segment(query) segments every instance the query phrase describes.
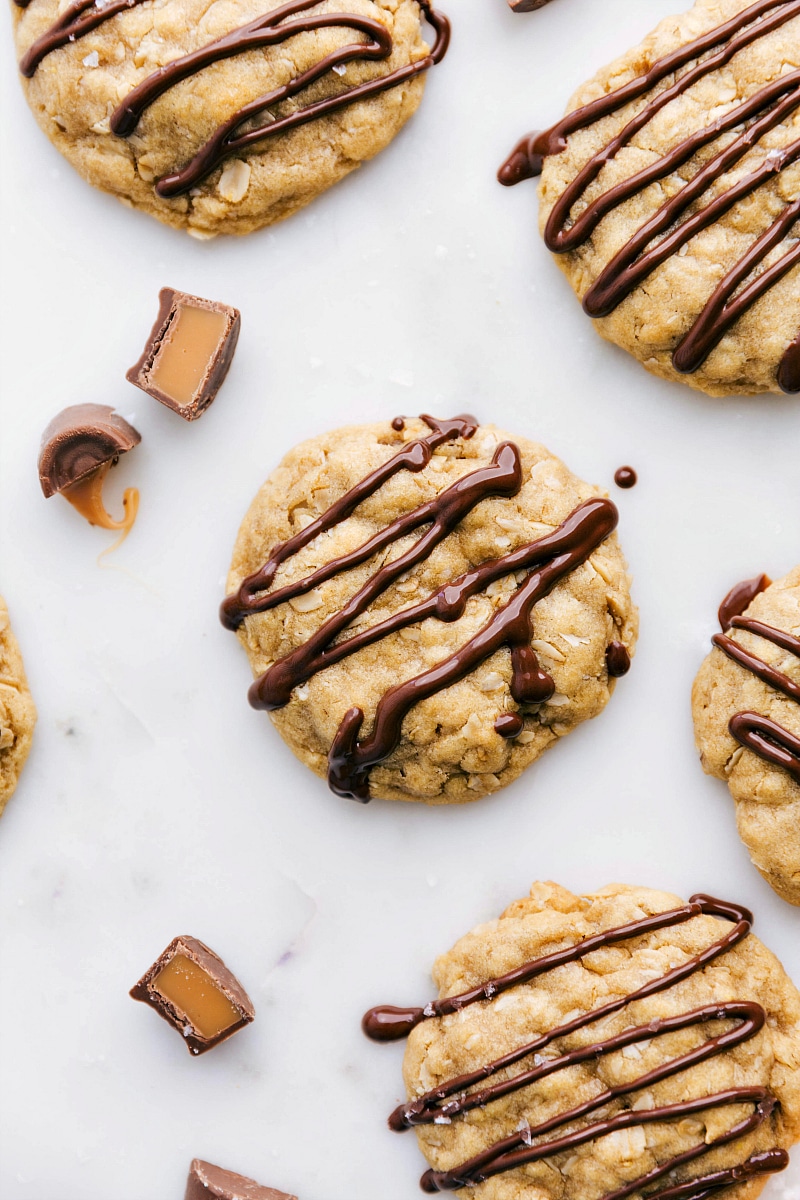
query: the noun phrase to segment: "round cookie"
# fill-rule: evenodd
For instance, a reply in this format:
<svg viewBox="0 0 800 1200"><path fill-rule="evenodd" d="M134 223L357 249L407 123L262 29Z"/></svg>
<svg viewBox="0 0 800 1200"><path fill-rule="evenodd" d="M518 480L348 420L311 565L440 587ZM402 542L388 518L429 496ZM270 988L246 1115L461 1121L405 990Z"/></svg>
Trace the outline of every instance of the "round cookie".
<svg viewBox="0 0 800 1200"><path fill-rule="evenodd" d="M395 1132L415 1127L421 1149L432 1168L421 1178L424 1192L451 1191L480 1200L615 1200L646 1195L647 1200L702 1200L722 1190L732 1200L754 1200L770 1174L788 1165L787 1148L800 1137L800 996L774 955L750 933L752 915L737 905L697 895L686 905L678 897L650 889L613 885L588 895L576 896L553 883L536 883L528 897L511 905L499 919L478 926L436 962L433 974L439 997L421 1009L375 1008L365 1015L362 1028L377 1041L409 1036L403 1069L408 1099L389 1118Z"/></svg>
<svg viewBox="0 0 800 1200"><path fill-rule="evenodd" d="M686 383L713 396L800 390L800 253L795 234L800 215L800 5L777 0L698 0L691 12L666 18L643 42L582 85L570 103L567 116L550 130L524 138L499 173L507 185L542 172L540 222L544 237L602 336L625 349L657 376Z"/></svg>
<svg viewBox="0 0 800 1200"><path fill-rule="evenodd" d="M30 749L36 718L36 710L28 688L19 647L10 627L8 612L4 600L0 596L0 816L14 791Z"/></svg>
<svg viewBox="0 0 800 1200"><path fill-rule="evenodd" d="M447 19L429 9L427 0L296 0L288 5L265 0L107 0L76 0L67 7L55 0L17 0L16 43L26 97L38 121L53 143L90 183L176 227L201 237L224 233L245 233L287 217L389 144L420 103L426 71L446 53L449 30ZM436 30L432 48L421 37L423 11Z"/></svg>
<svg viewBox="0 0 800 1200"><path fill-rule="evenodd" d="M720 608L721 635L714 637L715 646L702 665L693 686L692 705L696 739L704 771L727 782L736 807L738 829L756 867L779 896L800 906L800 566L773 584L764 575L734 588Z"/></svg>
<svg viewBox="0 0 800 1200"><path fill-rule="evenodd" d="M238 630L256 676L250 703L270 710L274 723L295 754L340 795L444 803L471 801L511 782L551 744L605 707L618 676L628 669L638 627L625 562L616 539L617 509L596 489L579 480L543 447L464 417L448 421L427 417L336 430L296 446L262 487L244 519L235 548L222 622Z"/></svg>

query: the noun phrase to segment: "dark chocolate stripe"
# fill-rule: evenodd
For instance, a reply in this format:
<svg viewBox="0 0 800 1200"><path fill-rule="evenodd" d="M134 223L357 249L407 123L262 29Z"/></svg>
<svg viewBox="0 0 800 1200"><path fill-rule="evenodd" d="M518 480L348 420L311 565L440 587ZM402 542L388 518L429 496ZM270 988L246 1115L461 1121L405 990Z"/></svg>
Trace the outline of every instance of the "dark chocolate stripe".
<svg viewBox="0 0 800 1200"><path fill-rule="evenodd" d="M672 1187L653 1194L661 1200L709 1200L720 1191L766 1174L771 1174L785 1170L789 1163L788 1153L780 1148L753 1154L743 1164L708 1174L690 1182ZM624 1193L618 1192L606 1200L623 1200Z"/></svg>
<svg viewBox="0 0 800 1200"><path fill-rule="evenodd" d="M667 261L698 233L706 229L785 165L800 159L800 140L792 144L781 159L767 157L762 165L686 220L649 250L643 250L653 239L673 225L674 221L750 148L749 134L758 130L759 135L770 130L800 107L800 90L772 110L745 134L698 172L694 179L656 213L612 260L584 296L583 307L588 314L595 317L608 315L660 265ZM720 321L706 318L710 335L715 335ZM735 268L734 274L739 272L746 263L746 255ZM749 306L741 303L739 314ZM791 224L797 219L793 212Z"/></svg>
<svg viewBox="0 0 800 1200"><path fill-rule="evenodd" d="M404 536L430 523L431 527L413 548L395 560L376 577L381 583L370 584L372 599L408 570L426 557L479 501L492 495L515 496L521 487L521 464L517 448L512 443L504 443L497 448L490 466L470 473L434 499L393 522L357 549L330 562L307 577L268 594L258 601L257 611L266 611L292 598L308 592L342 571L360 565ZM366 607L367 601L350 615L359 615Z"/></svg>
<svg viewBox="0 0 800 1200"><path fill-rule="evenodd" d="M519 1134L491 1147L496 1157L488 1158L489 1151L454 1170L443 1172L427 1171L420 1180L422 1190L428 1193L455 1190L480 1183L494 1176L571 1150L621 1129L680 1119L718 1107L753 1103L755 1112L709 1143L703 1142L622 1188L606 1194L603 1200L622 1200L673 1171L678 1167L703 1156L711 1150L739 1139L758 1128L771 1114L775 1103L765 1088L733 1088L718 1094L655 1109L642 1111L624 1110L614 1116L539 1145L527 1147ZM702 1179L689 1182L679 1194L693 1196L703 1195L708 1184ZM677 1194L671 1189L658 1188L648 1194L648 1199ZM530 1136L537 1136L544 1131L542 1126L530 1128ZM787 1155L782 1161L783 1167L789 1163ZM728 1184L732 1177L727 1175Z"/></svg>
<svg viewBox="0 0 800 1200"><path fill-rule="evenodd" d="M685 44L655 63L646 74L637 77L624 86L569 113L550 129L526 136L517 149L524 158L515 159L513 154L500 169L499 178L503 184L512 185L541 172L544 157L564 151L569 136L578 130L585 129L651 91L666 78L717 47L722 47L720 54L701 61L677 81L685 89L708 73L727 63L739 50L797 15L800 5L792 3L789 9L765 19L766 14L787 4L787 0L759 0L729 21L691 42ZM668 88L647 105L622 132L626 141L647 124L663 106L680 93ZM760 22L745 33L740 32L751 22ZM609 147L619 148L616 138ZM594 178L601 168L601 164L596 167Z"/></svg>
<svg viewBox="0 0 800 1200"><path fill-rule="evenodd" d="M734 921L733 929L698 955L634 992L580 1016L474 1072L448 1082L397 1109L388 1122L396 1130L427 1123L444 1123L569 1067L669 1033L722 1019L739 1023L629 1083L613 1086L582 1104L533 1127L527 1125L451 1171L428 1171L421 1180L424 1192L454 1190L478 1184L495 1175L542 1160L593 1141L617 1129L682 1119L690 1114L733 1104L752 1104L755 1111L708 1144L704 1142L676 1156L622 1188L607 1194L602 1200L621 1200L669 1176L673 1177L647 1196L667 1200L700 1200L733 1183L786 1167L789 1158L782 1149L754 1155L735 1167L675 1185L674 1170L743 1137L769 1118L776 1102L764 1087L742 1087L656 1109L639 1111L628 1108L550 1140L538 1141L603 1107L731 1049L758 1034L766 1018L761 1006L750 1001L713 1003L696 1010L651 1022L536 1065L528 1070L490 1086L468 1090L547 1048L551 1043L627 1007L630 1003L673 987L743 940L749 934L753 917L748 910L698 894L685 906L592 936L574 946L526 964L467 993L432 1002L423 1009L376 1008L367 1013L362 1024L368 1036L381 1041L404 1036L421 1021L459 1011L469 1004L490 1000L510 987L529 981L557 967L580 960L597 949L679 924L704 913Z"/></svg>
<svg viewBox="0 0 800 1200"><path fill-rule="evenodd" d="M794 780L800 783L800 738L770 719L751 712L741 712L734 715L729 722L729 732L743 746L770 763L786 770ZM752 618L747 618L741 615L753 600L770 583L765 575L735 586L726 597L719 609L720 623L723 629L740 629L766 640L800 659L800 638ZM789 677L748 650L738 642L724 633L712 637L712 642L730 658L788 698L800 704L800 685Z"/></svg>
<svg viewBox="0 0 800 1200"><path fill-rule="evenodd" d="M419 1024L425 1020L455 1013L472 1004L489 999L523 983L527 983L557 967L578 961L595 950L682 923L702 914L718 916L735 922L735 928L700 957L656 980L650 982L634 993L562 1027L559 1037L574 1032L594 1020L618 1011L629 1003L669 988L746 937L753 922L752 912L698 893L682 908L660 913L590 937L578 944L525 964L515 970L461 994L430 1002L425 1008L403 1009L387 1006L372 1008L363 1018L362 1029L374 1041L392 1041L404 1038Z"/></svg>
<svg viewBox="0 0 800 1200"><path fill-rule="evenodd" d="M510 573L504 559L489 563L437 591L424 602L414 605L334 646L333 641L393 583L427 557L477 504L490 496L515 495L522 485L521 464L517 448L507 442L497 448L491 466L468 474L436 498L394 522L351 554L335 559L309 577L274 592L261 602L262 609L273 607L370 558L427 522L431 527L404 553L372 575L340 612L332 617L306 642L270 668L251 688L252 706L270 710L286 705L294 688L328 666L389 635L429 617L452 621L463 615L467 598L484 589L491 580Z"/></svg>
<svg viewBox="0 0 800 1200"><path fill-rule="evenodd" d="M257 596L269 588L280 565L292 557L317 537L349 517L362 502L372 496L390 479L401 470L419 472L427 466L435 449L448 441L461 437L468 441L474 434L478 425L472 417L463 415L452 420L443 420L424 414L420 418L433 432L424 438L409 443L385 463L365 477L303 530L274 548L263 568L244 580L237 591L222 602L221 619L226 628L234 630L240 626L245 617L272 607L270 595Z"/></svg>
<svg viewBox="0 0 800 1200"><path fill-rule="evenodd" d="M800 157L800 142L765 156L764 164L675 227L690 207L750 151L761 136L790 117L800 105L800 70L785 75L707 127L686 138L661 159L595 198L573 221L571 211L603 169L659 111L703 77L727 64L739 51L800 15L799 0L760 0L724 24L657 61L647 74L571 113L546 132L524 137L500 170L499 180L508 186L540 173L545 156L563 152L570 134L590 126L647 93L682 67L690 68L649 101L578 173L555 203L545 229L545 242L554 253L565 253L585 244L605 215L653 183L664 179L725 133L744 125L743 133L708 162L646 222L609 263L585 295L583 305L591 317L607 316L662 263L741 200ZM794 247L734 296L739 287L777 245L788 238L800 215L797 201L786 209L724 278L673 354L675 369L686 373L697 370L731 327L763 295L800 262L800 249ZM800 391L800 339L785 354L778 370L778 384L786 391Z"/></svg>
<svg viewBox="0 0 800 1200"><path fill-rule="evenodd" d="M269 592L279 566L321 534L337 525L400 470L422 471L437 446L456 437L472 437L476 427L471 417L442 422L425 415L431 434L407 445L348 492L303 531L274 549L263 568L249 577L222 604L221 619L228 628L237 629L248 615L265 611L308 592L337 575L365 563L423 526L427 527L410 548L373 573L339 612L328 618L308 640L272 665L250 688L251 705L271 711L288 703L293 689L326 668L389 635L429 618L451 623L462 617L469 599L484 591L492 582L522 571L527 575L511 598L469 642L431 669L388 690L379 701L370 736L357 740L365 714L353 707L343 717L329 753L329 785L336 794L368 801L370 768L387 758L400 742L403 719L415 704L465 677L502 646L511 651L511 694L518 705L545 703L554 693L553 679L541 669L532 647L532 609L568 574L583 562L615 529L619 514L609 499L586 500L552 533L500 557L483 563L437 589L425 599L339 642L337 638L403 575L425 559L479 503L492 496L516 496L523 483L519 450L512 442L498 445L490 465L468 473L433 499L398 518L357 548L324 564L307 577ZM522 726L517 714L506 714L513 719L502 724L501 736L516 737ZM612 654L610 677L619 656Z"/></svg>
<svg viewBox="0 0 800 1200"><path fill-rule="evenodd" d="M790 205L773 224L755 243L717 287L690 331L681 341L673 354L673 364L680 372L691 372L699 368L727 332L754 303L800 263L800 243L755 277L750 284L735 296L736 290L749 274L759 266L773 249L788 237L793 225L800 220L800 199ZM781 384L781 372L779 368L778 379Z"/></svg>
<svg viewBox="0 0 800 1200"><path fill-rule="evenodd" d="M38 66L47 55L56 49L75 42L117 14L137 6L143 0L112 0L98 8L94 0L75 0L64 12L47 32L34 42L19 63L19 70L24 77L29 78L33 76ZM26 7L30 0L26 0L20 7Z"/></svg>
<svg viewBox="0 0 800 1200"><path fill-rule="evenodd" d="M731 618L729 627L741 629L752 633L771 641L776 645L799 657L800 657L800 639L784 630L778 629L756 619L745 617L739 614L734 614Z"/></svg>
<svg viewBox="0 0 800 1200"><path fill-rule="evenodd" d="M728 657L737 662L763 681L791 699L800 702L800 684L796 683L786 675L747 650L739 643L723 634L719 634L712 637L713 644L723 650ZM736 618L734 626L756 634L800 657L800 641L769 626Z"/></svg>
<svg viewBox="0 0 800 1200"><path fill-rule="evenodd" d="M689 1053L667 1062L631 1082L612 1087L557 1118L549 1128L572 1122L619 1098L652 1085L672 1075L713 1057L749 1039L763 1027L765 1015L761 1006L748 1002L728 1002L708 1005L698 1010L635 1027L607 1040L589 1044L550 1060L492 1086L467 1093L468 1089L542 1050L564 1035L563 1029L557 1029L470 1074L455 1079L396 1109L388 1121L394 1131L424 1124L435 1124L442 1115L449 1118L484 1106L562 1070L668 1033L723 1019L740 1021L739 1025L702 1044ZM539 1127L537 1137L550 1130ZM591 1013L591 1022L598 1020L597 1014Z"/></svg>
<svg viewBox="0 0 800 1200"><path fill-rule="evenodd" d="M185 193L205 179L224 159L268 138L400 85L441 61L449 46L450 26L446 17L432 8L428 0L419 0L421 11L437 35L428 55L392 72L243 132L242 126L303 91L333 69L352 61L388 60L394 43L388 30L381 22L362 15L324 12L291 19L318 5L321 0L292 0L196 51L166 64L133 89L110 117L111 131L121 137L131 136L145 110L168 90L212 64L251 49L277 45L299 34L325 28L346 27L364 35L367 40L347 45L325 56L318 64L236 111L180 170L155 182L155 191L167 199ZM98 10L93 0L76 0L43 36L33 43L19 65L21 73L30 78L47 54L84 36L103 22L144 0L114 0Z"/></svg>
<svg viewBox="0 0 800 1200"><path fill-rule="evenodd" d="M734 715L729 724L729 731L740 744L772 764L783 768L800 785L800 739L772 720L752 712L741 712Z"/></svg>
<svg viewBox="0 0 800 1200"><path fill-rule="evenodd" d="M553 681L541 670L532 646L532 608L563 579L586 560L615 529L619 515L610 500L600 499L585 502L552 534L494 562L484 564L438 593L442 611L440 619L454 619L462 612L466 597L509 571L527 568L532 571L513 596L463 648L417 677L393 687L379 700L371 733L362 741L358 741L365 714L356 706L347 711L334 738L329 755L329 785L337 794L362 800L369 800L369 770L384 759L399 745L404 718L415 704L462 679L498 650L506 646L511 652L512 679L510 693L519 704L544 703L554 693Z"/></svg>
<svg viewBox="0 0 800 1200"><path fill-rule="evenodd" d="M299 34L326 28L346 27L366 35L367 42L345 47L326 57L315 67L299 76L283 87L255 101L257 108L247 112L248 117L294 95L336 65L358 58L381 59L391 55L392 39L386 27L376 20L348 14L320 13L293 20L287 19L318 4L319 0L293 0L272 12L232 31L220 39L192 53L172 61L134 88L112 114L110 124L113 132L123 137L132 134L146 109L174 86L213 64L253 49L278 45ZM232 119L239 123L245 118L237 113Z"/></svg>

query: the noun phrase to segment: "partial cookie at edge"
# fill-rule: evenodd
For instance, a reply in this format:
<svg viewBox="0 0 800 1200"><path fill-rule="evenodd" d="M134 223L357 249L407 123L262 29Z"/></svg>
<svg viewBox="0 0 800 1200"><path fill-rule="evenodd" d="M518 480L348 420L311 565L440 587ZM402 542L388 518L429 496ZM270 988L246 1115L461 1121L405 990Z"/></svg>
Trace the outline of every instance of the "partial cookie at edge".
<svg viewBox="0 0 800 1200"><path fill-rule="evenodd" d="M782 767L772 764L740 745L730 732L729 723L737 713L751 712L770 719L796 737L800 737L800 704L785 696L715 647L703 662L693 686L692 703L696 740L705 772L726 782L736 805L737 825L755 866L778 894L793 904L800 905L800 787ZM743 615L800 638L800 566L756 596ZM800 663L795 656L748 631L733 629L727 633L751 653L800 684Z"/></svg>
<svg viewBox="0 0 800 1200"><path fill-rule="evenodd" d="M0 816L14 791L30 750L36 718L36 710L29 691L19 646L11 630L8 611L4 600L0 596Z"/></svg>
<svg viewBox="0 0 800 1200"><path fill-rule="evenodd" d="M633 1093L644 1122L649 1110L721 1093L733 1086L763 1088L779 1102L757 1129L726 1147L712 1149L678 1170L679 1181L739 1163L752 1154L789 1146L800 1137L800 996L774 955L751 933L722 955L667 990L633 1003L511 1067L466 1089L493 1085L569 1050L620 1035L629 1029L725 1002L756 1002L766 1011L766 1022L755 1035L711 1058ZM627 994L685 963L732 930L731 922L702 914L682 923L595 950L588 958L560 967L447 1016L424 1020L410 1033L403 1070L410 1110L417 1099L582 1015ZM439 999L455 996L542 957L578 945L593 936L684 905L678 897L648 888L613 885L580 897L553 883L536 883L529 896L510 905L499 919L477 926L436 961L433 972ZM624 1050L595 1056L462 1115L416 1128L421 1151L437 1171L453 1170L497 1142L593 1099L603 1089L637 1079L734 1025L729 1018L701 1032L690 1028L634 1042ZM457 1194L488 1200L600 1200L686 1148L717 1136L754 1110L751 1103L700 1111L697 1118L628 1127L547 1160L502 1173ZM724 1190L731 1200L754 1200L766 1183L766 1176ZM630 1109L632 1101L617 1100L568 1127L572 1128ZM545 1140L557 1138L565 1131L556 1127Z"/></svg>
<svg viewBox="0 0 800 1200"><path fill-rule="evenodd" d="M636 357L647 369L664 378L688 384L714 396L779 390L779 368L800 331L800 262L795 265L740 317L697 369L684 375L673 367L672 356L716 288L765 231L800 195L800 161L788 161L779 172L773 171L759 187L652 272L612 312L593 321L599 333ZM800 67L800 17L799 13L668 104L605 167L571 211L570 227L592 201L674 149L682 139L709 125L708 114L721 119L735 106ZM584 298L603 270L662 204L676 195L706 161L742 131L725 134L719 141L607 213L585 242L555 258L580 298ZM580 87L567 108L569 113L623 87L664 57L745 10L751 0L699 0L690 12L666 18L644 41ZM641 98L569 137L566 151L546 156L542 172L540 222L543 231L559 197L593 155L607 145L642 107ZM777 157L800 139L800 117L797 110L771 131L701 197L703 206L763 164L767 153ZM764 261L768 266L792 251L791 228ZM659 94L675 81L672 74L656 89Z"/></svg>

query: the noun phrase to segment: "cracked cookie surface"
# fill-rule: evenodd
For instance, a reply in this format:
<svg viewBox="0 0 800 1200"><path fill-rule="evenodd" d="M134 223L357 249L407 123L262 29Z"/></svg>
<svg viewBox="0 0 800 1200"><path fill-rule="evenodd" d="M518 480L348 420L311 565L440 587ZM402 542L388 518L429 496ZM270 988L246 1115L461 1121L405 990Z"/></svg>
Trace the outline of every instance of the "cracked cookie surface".
<svg viewBox="0 0 800 1200"><path fill-rule="evenodd" d="M625 562L613 531L600 539L583 561L564 573L532 608L532 633L526 651L551 682L545 702L517 702L511 650L500 645L463 676L412 704L403 714L397 743L368 773L369 796L440 804L470 801L510 783L548 747L604 708L614 687L605 656L611 642L633 651L637 626ZM320 533L278 567L274 588L290 586L384 533L386 527L431 503L445 504L462 479L501 471L496 460L515 460L520 473L516 492L480 498L423 560L398 574L335 638L334 647L437 596L446 603L450 585L472 570L549 536L582 505L617 512L596 488L582 482L541 445L480 425L472 436L441 439L423 469L399 469L345 517ZM379 713L399 684L425 677L462 650L515 601L536 572L501 566L496 577L471 594L459 619L419 618L311 674L301 671L270 715L284 740L313 771L330 779L332 750L353 707L365 717L359 747L373 735ZM228 582L229 604L248 577L259 571L275 548L319 520L367 475L436 435L423 420L406 419L402 430L387 423L340 429L305 442L291 451L257 494L239 532ZM412 550L432 526L429 522L384 546L365 560L268 610L244 615L238 631L256 676L276 671L286 686L285 662L291 662L380 570ZM502 736L495 723L510 717L512 728Z"/></svg>
<svg viewBox="0 0 800 1200"><path fill-rule="evenodd" d="M19 646L11 630L8 613L4 600L0 596L0 816L15 789L30 749L36 717L36 711L29 691Z"/></svg>
<svg viewBox="0 0 800 1200"><path fill-rule="evenodd" d="M420 1148L434 1170L424 1177L425 1189L499 1143L521 1154L604 1121L618 1126L557 1152L476 1181L456 1194L482 1200L594 1200L621 1195L672 1196L671 1187L751 1161L780 1170L788 1147L800 1136L800 996L776 958L749 930L749 914L743 909L744 927L717 916L719 902L696 896L687 907L677 896L646 888L612 885L590 895L575 895L553 883L535 883L528 897L513 903L499 919L478 926L435 962L433 974L440 1001L497 980L498 990L447 1015L425 1016L409 1036L403 1070L409 1102L395 1113L418 1118L423 1097L461 1077L450 1115L416 1127ZM612 942L505 990L497 977L557 953L663 913L696 910L689 918ZM742 1039L717 1048L705 1058L656 1080L651 1075L738 1025ZM620 1038L626 1043L547 1072L547 1064L579 1049ZM729 1200L753 1200L764 1187L765 1174L723 1188ZM763 1120L729 1143L710 1146L752 1113L764 1095ZM516 1063L490 1073L487 1065L540 1039L540 1054L519 1057ZM685 977L651 996L629 999L634 992L686 967ZM467 1111L457 1111L471 1091L497 1085L502 1093ZM552 1032L610 1004L612 1011L554 1040ZM692 960L723 938L733 943L699 969L691 969ZM512 1087L510 1079L540 1067L540 1077L526 1086ZM730 1104L704 1103L735 1088ZM561 1125L561 1117L584 1104L586 1112ZM755 1030L744 1030L745 1013L758 1016ZM657 1174L682 1153L696 1156ZM706 1011L706 1020L692 1024L682 1018ZM631 1189L633 1182L652 1172L648 1185ZM724 1019L707 1019L726 1004ZM682 1196L718 1195L689 1189ZM658 1111L679 1106L660 1120ZM610 1088L618 1094L598 1103ZM481 1072L471 1085L464 1077Z"/></svg>
<svg viewBox="0 0 800 1200"><path fill-rule="evenodd" d="M736 805L737 827L755 866L776 892L791 903L800 905L800 755L793 775L791 755L787 761L789 769L754 752L747 734L758 720L773 724L763 726L769 738L779 737L775 748L780 752L780 730L800 744L800 656L791 650L792 639L800 639L800 566L756 596L741 615L745 624L758 622L757 630L730 627L726 634L750 656L774 670L797 690L798 699L763 679L720 648L721 637L702 665L693 686L692 705L696 740L704 771L726 782ZM743 744L730 729L737 714L748 714ZM789 635L789 649L770 640L776 631ZM761 747L769 754L770 741Z"/></svg>
<svg viewBox="0 0 800 1200"><path fill-rule="evenodd" d="M800 257L796 242L800 192L800 6L747 0L699 0L689 12L666 18L641 44L596 74L572 98L567 113L598 103L657 69L657 64L747 13L751 23L708 42L707 47L598 118L563 123L567 141L545 135L531 145L528 175L542 170L540 220L545 239L601 335L630 353L655 375L688 384L711 395L800 390ZM561 212L557 204L573 184L573 201ZM703 228L703 214L714 206L717 214ZM708 182L690 192L704 172ZM736 38L742 39L741 48L729 55ZM651 265L636 275L645 256ZM512 170L503 182L517 182ZM757 289L745 304L747 288ZM767 288L766 272L775 272Z"/></svg>
<svg viewBox="0 0 800 1200"><path fill-rule="evenodd" d="M282 88L347 46L364 45L370 36L361 29L324 22L344 13L381 26L381 38L390 37L391 54L378 60L359 57L340 62L301 90L251 118L242 129L285 117L426 58L430 49L422 37L419 5L413 0L325 0L298 13L297 19L320 19L317 27L271 45L256 46L199 68L151 102L126 137L112 132L113 115L137 87L177 59L196 52L282 7L273 0L142 0L132 0L88 32L46 54L22 85L35 117L52 142L88 182L163 221L201 237L224 233L245 233L287 217L386 146L417 108L425 85L422 72L382 92L256 142L228 158L183 193L165 198L156 191L157 182L181 169L244 107ZM31 0L25 9L14 7L19 61L61 20L64 8L57 0Z"/></svg>

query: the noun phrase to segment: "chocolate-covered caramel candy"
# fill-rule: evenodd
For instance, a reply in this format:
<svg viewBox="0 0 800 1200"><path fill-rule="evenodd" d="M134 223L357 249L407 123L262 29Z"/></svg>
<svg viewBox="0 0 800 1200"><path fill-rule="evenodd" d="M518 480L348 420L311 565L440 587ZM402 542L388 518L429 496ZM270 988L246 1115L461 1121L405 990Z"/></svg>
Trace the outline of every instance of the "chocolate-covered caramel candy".
<svg viewBox="0 0 800 1200"><path fill-rule="evenodd" d="M249 1178L198 1159L194 1159L190 1168L184 1200L297 1200L297 1198L272 1188L266 1187Z"/></svg>
<svg viewBox="0 0 800 1200"><path fill-rule="evenodd" d="M39 480L45 497L61 494L92 524L122 532L123 538L133 525L138 510L139 494L136 488L126 489L123 498L125 516L118 522L107 513L102 500L103 483L110 468L116 464L120 456L140 443L141 437L137 430L108 406L86 403L65 408L51 420L43 433L38 461Z"/></svg>
<svg viewBox="0 0 800 1200"><path fill-rule="evenodd" d="M127 379L188 421L198 418L212 403L230 368L238 339L241 320L239 311L227 305L210 301L169 288L160 291L160 310L140 359L127 373Z"/></svg>
<svg viewBox="0 0 800 1200"><path fill-rule="evenodd" d="M540 9L550 2L550 0L508 0L509 6L514 12L528 12Z"/></svg>
<svg viewBox="0 0 800 1200"><path fill-rule="evenodd" d="M212 1048L252 1021L255 1015L253 1005L243 987L218 956L202 942L192 937L182 936L175 938L129 993L133 998L149 1004L166 1020L182 1034L191 1054L198 1055Z"/></svg>

